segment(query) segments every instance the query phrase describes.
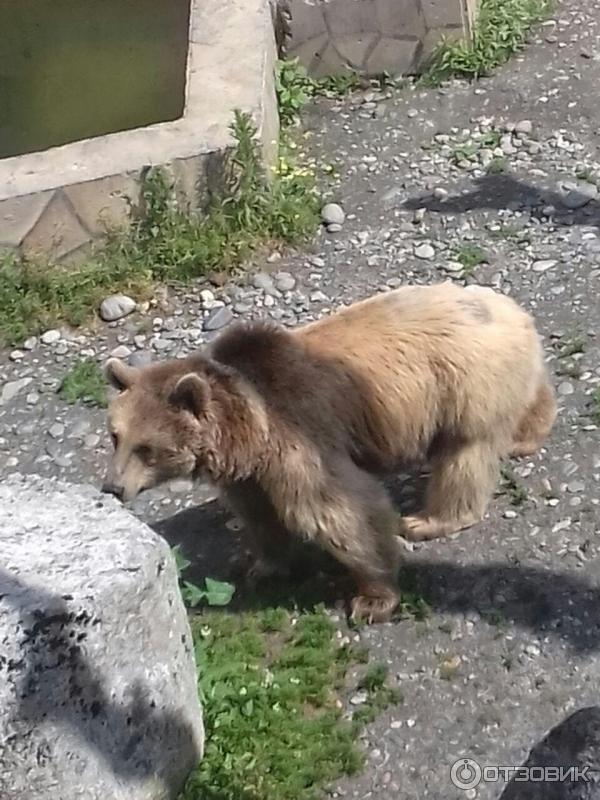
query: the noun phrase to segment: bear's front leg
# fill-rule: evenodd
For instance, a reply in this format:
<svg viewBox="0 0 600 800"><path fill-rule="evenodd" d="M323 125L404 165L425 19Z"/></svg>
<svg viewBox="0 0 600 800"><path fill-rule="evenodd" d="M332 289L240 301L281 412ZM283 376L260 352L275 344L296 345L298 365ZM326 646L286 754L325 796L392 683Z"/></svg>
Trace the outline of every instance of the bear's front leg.
<svg viewBox="0 0 600 800"><path fill-rule="evenodd" d="M242 550L234 560L233 569L235 576L244 582L248 588L252 589L261 581L277 575L285 576L290 574L290 536L281 524L268 497L254 481L249 480L234 483L223 492L223 502L241 519L243 526L241 537L242 541Z"/></svg>
<svg viewBox="0 0 600 800"><path fill-rule="evenodd" d="M398 531L398 516L385 489L369 474L361 470L349 460L335 465L330 474L322 476L325 484L316 485L314 492L298 495L294 511L298 518L311 525L306 534L349 570L356 583L356 593L351 602L351 617L371 623L389 621L400 599L397 583L397 575L400 559L401 547L395 535Z"/></svg>

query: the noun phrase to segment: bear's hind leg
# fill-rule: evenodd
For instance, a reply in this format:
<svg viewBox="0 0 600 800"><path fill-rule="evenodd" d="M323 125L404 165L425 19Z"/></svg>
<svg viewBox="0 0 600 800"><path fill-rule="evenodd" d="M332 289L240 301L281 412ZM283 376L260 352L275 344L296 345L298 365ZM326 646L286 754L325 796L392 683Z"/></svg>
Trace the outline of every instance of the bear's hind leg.
<svg viewBox="0 0 600 800"><path fill-rule="evenodd" d="M500 448L491 441L475 441L444 448L432 457L432 472L427 485L425 508L421 514L403 517L407 531L401 535L412 541L428 540L449 535L469 527L482 519L498 476Z"/></svg>
<svg viewBox="0 0 600 800"><path fill-rule="evenodd" d="M535 400L527 409L519 424L512 443L510 455L514 457L523 457L531 455L540 449L551 429L556 417L556 404L554 391L546 374L538 386Z"/></svg>

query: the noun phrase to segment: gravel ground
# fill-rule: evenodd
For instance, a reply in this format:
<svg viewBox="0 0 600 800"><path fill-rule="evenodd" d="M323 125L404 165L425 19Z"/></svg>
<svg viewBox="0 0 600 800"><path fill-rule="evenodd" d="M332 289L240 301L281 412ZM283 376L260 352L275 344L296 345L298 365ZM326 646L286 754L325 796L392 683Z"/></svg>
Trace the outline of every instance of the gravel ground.
<svg viewBox="0 0 600 800"><path fill-rule="evenodd" d="M429 604L432 613L423 621L407 620L365 629L360 635L376 657L387 662L405 701L382 716L367 732L368 766L362 775L332 788L334 798L498 798L504 785L484 783L466 792L452 786L449 767L462 756L487 764L521 764L536 741L573 710L598 703L600 566L600 433L591 413L592 394L600 388L600 197L594 181L600 182L600 12L596 0L563 0L524 54L494 76L473 86L457 83L440 90L367 91L340 102L323 101L307 113L308 147L321 162L334 165L342 180L334 198L346 212L339 232L322 231L309 254L273 254L236 284L198 286L192 291L158 298L153 306L86 334L55 331L0 357L0 474L32 472L99 484L109 450L102 411L65 404L54 392L71 364L83 355L101 359L113 351L136 360L188 353L236 316L269 316L290 325L316 318L342 303L412 282L425 283L446 279L486 284L515 297L537 316L558 390L559 419L545 451L511 466L485 522L453 539L414 546L406 555L405 578ZM199 554L198 572L223 555L221 528L235 526L209 504L196 512L186 510L213 497L209 488L180 482L137 499L133 510Z"/></svg>

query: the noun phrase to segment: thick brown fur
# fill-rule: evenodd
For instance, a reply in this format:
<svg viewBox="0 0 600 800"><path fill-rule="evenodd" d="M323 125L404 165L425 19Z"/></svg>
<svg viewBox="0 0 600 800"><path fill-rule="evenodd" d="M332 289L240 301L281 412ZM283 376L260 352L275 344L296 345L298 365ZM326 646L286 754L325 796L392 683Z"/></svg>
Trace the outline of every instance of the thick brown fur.
<svg viewBox="0 0 600 800"><path fill-rule="evenodd" d="M108 483L127 499L149 487L175 476L207 477L221 488L227 501L245 521L262 569L276 569L291 534L316 542L346 566L357 582L354 615L373 620L388 619L397 602L396 572L400 550L394 532L416 540L443 536L472 525L483 517L503 456L530 454L540 447L555 419L555 403L533 319L507 297L479 287L460 288L448 283L429 287L406 287L353 305L332 316L291 331L263 322L230 327L204 354L134 370L113 359L107 365L108 377L121 391L109 408L109 424L117 444ZM402 524L376 474L394 472L403 464L428 460L432 470L423 513L405 518Z"/></svg>

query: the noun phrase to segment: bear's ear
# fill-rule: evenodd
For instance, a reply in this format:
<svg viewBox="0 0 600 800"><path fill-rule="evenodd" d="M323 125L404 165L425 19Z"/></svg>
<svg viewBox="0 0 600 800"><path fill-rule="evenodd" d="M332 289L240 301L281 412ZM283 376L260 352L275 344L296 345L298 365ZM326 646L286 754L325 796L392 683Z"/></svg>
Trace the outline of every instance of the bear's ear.
<svg viewBox="0 0 600 800"><path fill-rule="evenodd" d="M117 358L109 358L104 365L104 374L109 384L119 391L123 391L130 387L135 383L138 373L138 369L130 366L126 364L121 360Z"/></svg>
<svg viewBox="0 0 600 800"><path fill-rule="evenodd" d="M200 417L205 410L210 398L211 392L209 384L207 380L196 373L189 373L182 376L177 382L169 397L169 402L178 409L188 411L196 417Z"/></svg>

